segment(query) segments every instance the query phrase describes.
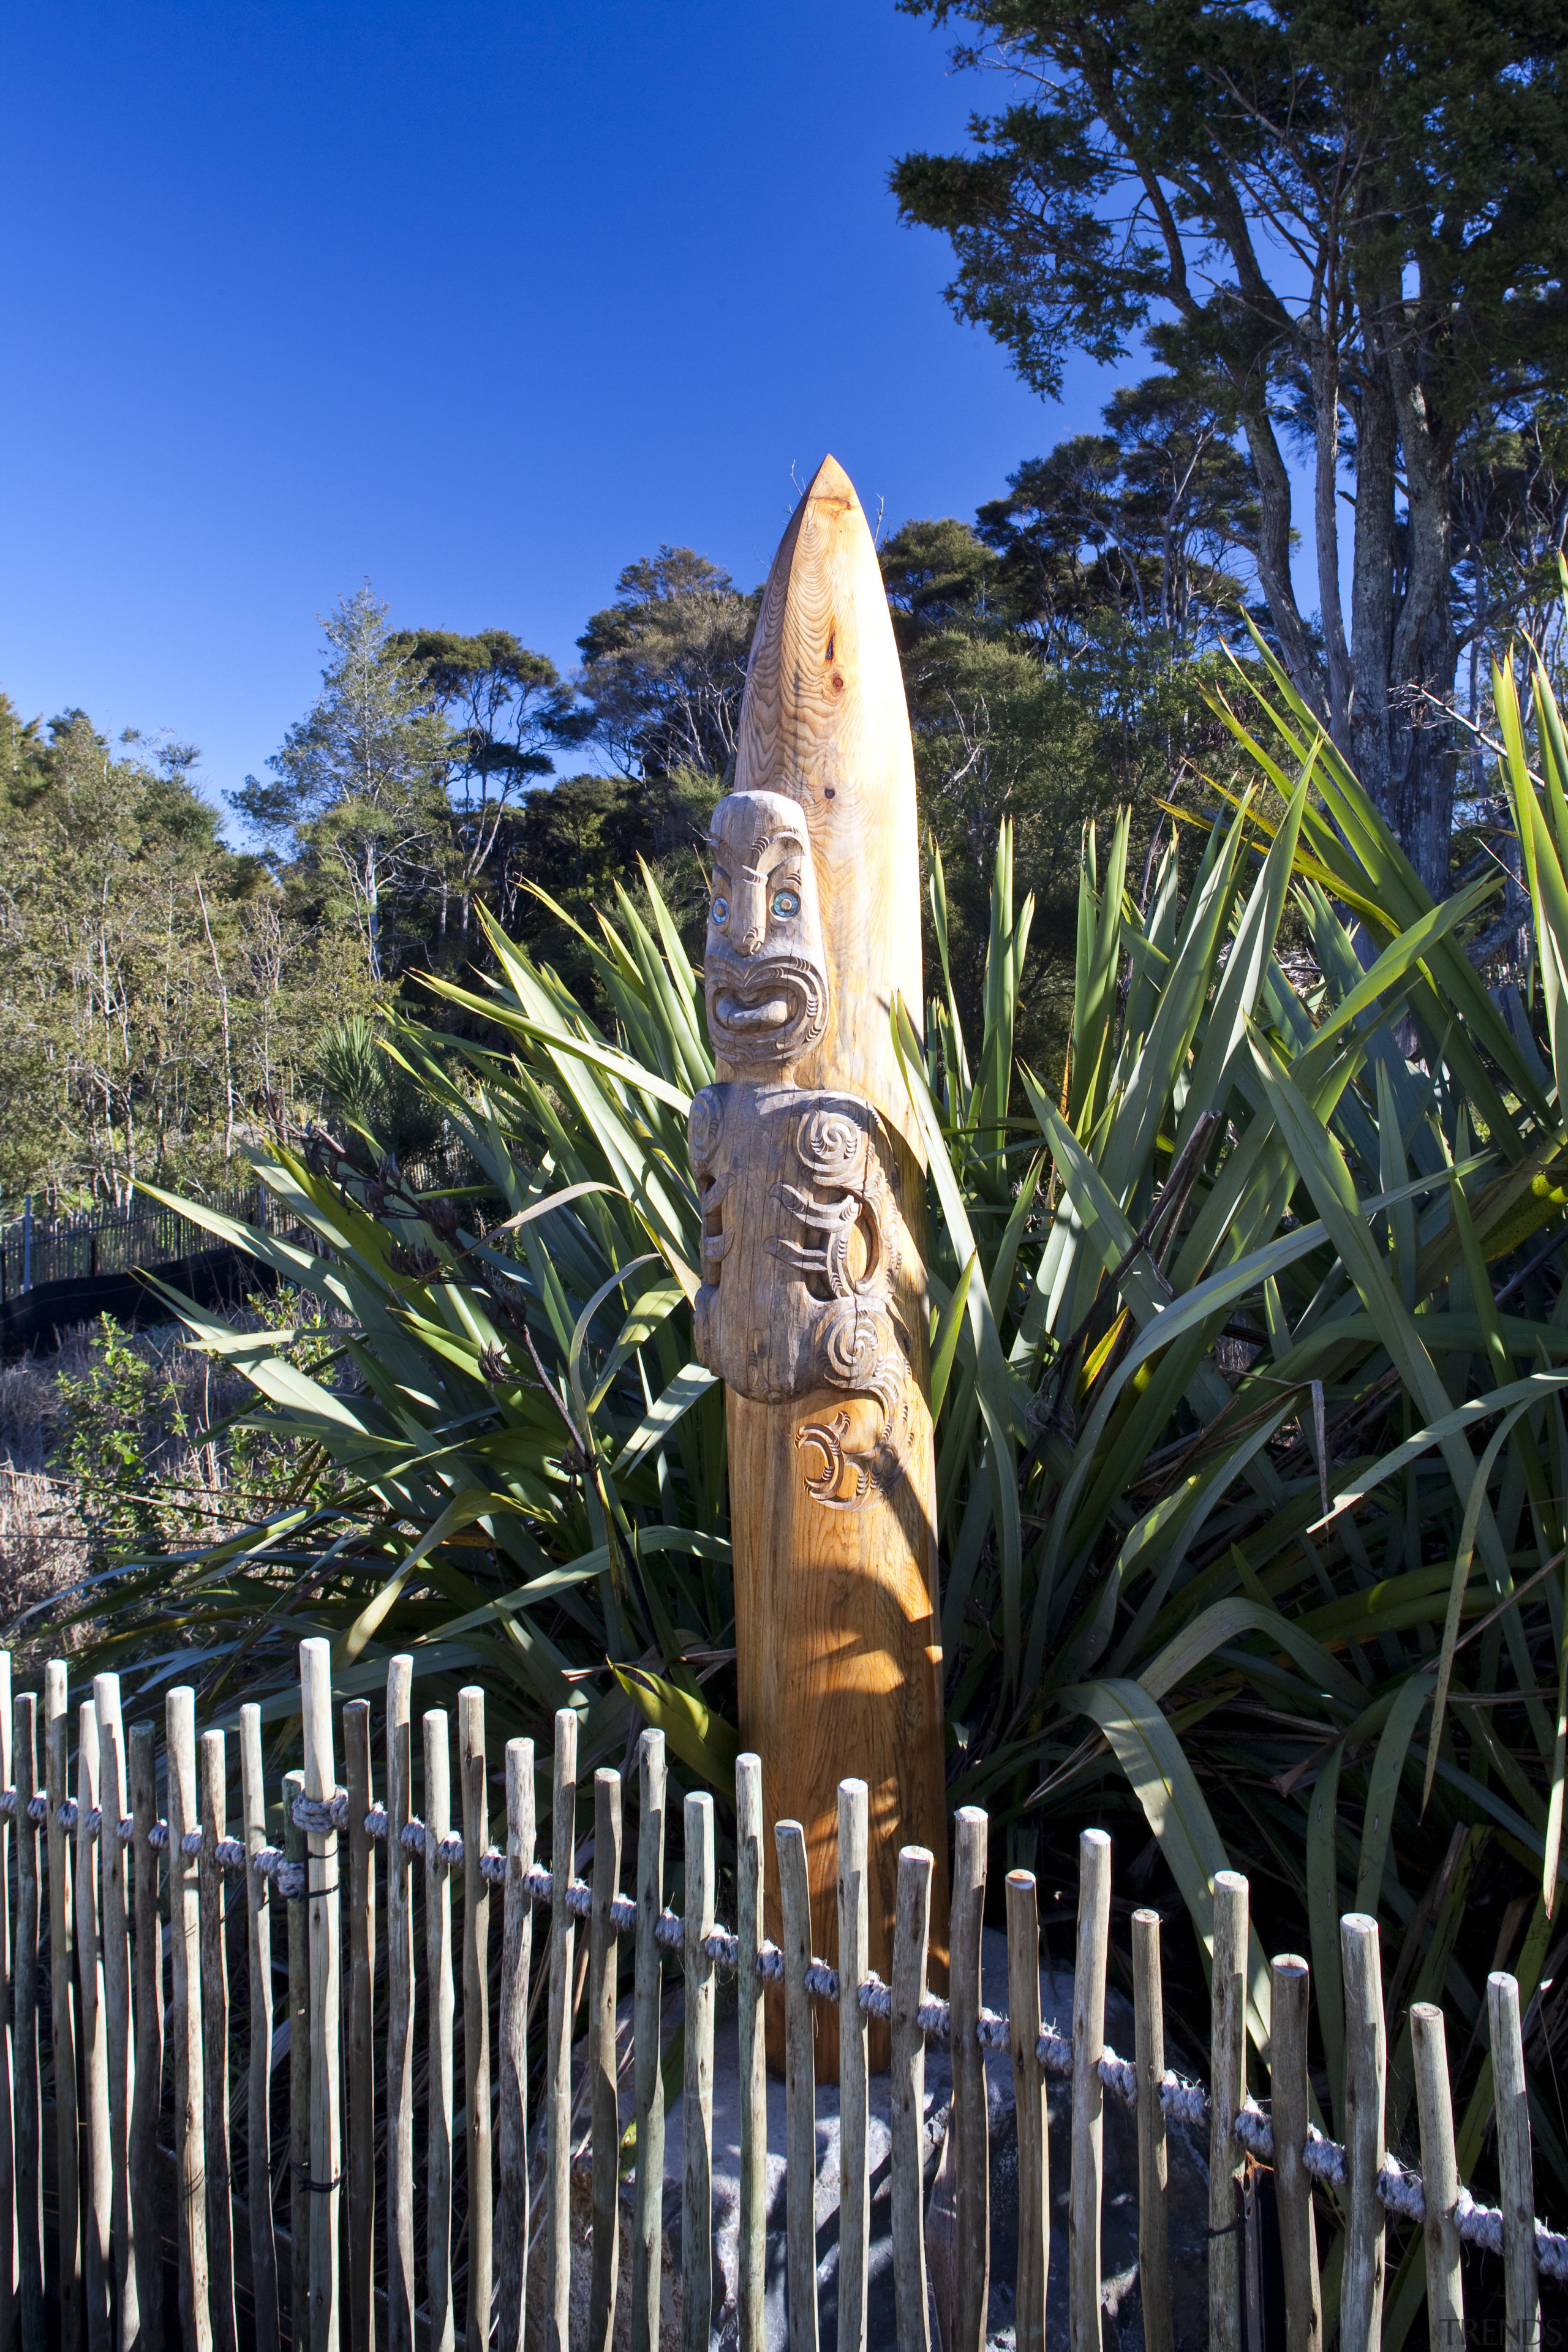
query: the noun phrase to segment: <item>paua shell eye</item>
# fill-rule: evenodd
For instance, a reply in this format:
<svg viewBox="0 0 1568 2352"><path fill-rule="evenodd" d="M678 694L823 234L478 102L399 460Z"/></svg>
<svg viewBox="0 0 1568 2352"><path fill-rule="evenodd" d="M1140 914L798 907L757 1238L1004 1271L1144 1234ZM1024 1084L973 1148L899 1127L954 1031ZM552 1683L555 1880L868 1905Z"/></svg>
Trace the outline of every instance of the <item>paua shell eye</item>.
<svg viewBox="0 0 1568 2352"><path fill-rule="evenodd" d="M781 888L774 893L772 901L772 910L774 915L784 919L792 919L799 914L801 906L800 895L795 891L788 888Z"/></svg>
<svg viewBox="0 0 1568 2352"><path fill-rule="evenodd" d="M727 922L729 908L727 900L721 895L712 898L710 911L711 919L716 927L721 927Z"/></svg>

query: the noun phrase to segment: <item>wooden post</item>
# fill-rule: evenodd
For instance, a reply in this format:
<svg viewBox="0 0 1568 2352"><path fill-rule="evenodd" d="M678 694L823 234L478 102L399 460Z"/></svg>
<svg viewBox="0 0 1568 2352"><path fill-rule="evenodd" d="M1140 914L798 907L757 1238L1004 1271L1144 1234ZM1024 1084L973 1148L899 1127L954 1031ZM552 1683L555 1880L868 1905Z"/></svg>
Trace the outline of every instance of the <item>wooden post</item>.
<svg viewBox="0 0 1568 2352"><path fill-rule="evenodd" d="M153 2343L162 2319L163 2255L160 2231L147 2226L145 2217L156 2210L159 2171L157 2139L163 2096L164 1997L163 1934L159 1898L160 1861L151 1835L158 1816L156 1794L156 1732L152 1723L131 1727L128 1742L133 1841L135 1942L135 2063L129 2151L130 2196L132 2211L143 2221L136 2237L139 2311ZM269 2352L268 2339L258 2333L259 2352Z"/></svg>
<svg viewBox="0 0 1568 2352"><path fill-rule="evenodd" d="M900 1856L890 1994L891 2067L889 2091L892 2246L897 2341L902 2352L930 2352L931 2342L924 2233L924 2042L920 2013L926 1999L927 1943L933 1856L926 1848L905 1847Z"/></svg>
<svg viewBox="0 0 1568 2352"><path fill-rule="evenodd" d="M1443 2012L1435 2004L1414 2002L1409 2011L1415 2068L1425 2207L1423 2231L1426 2279L1428 2336L1434 2352L1463 2352L1465 2335L1460 2241L1455 2217L1459 2186Z"/></svg>
<svg viewBox="0 0 1568 2352"><path fill-rule="evenodd" d="M987 1857L988 1820L982 1809L963 1806L955 1816L951 1922L951 2019L956 2212L955 2341L958 2352L985 2352L990 2242L988 2103L984 2053L977 2036L982 2002L982 1951Z"/></svg>
<svg viewBox="0 0 1568 2352"><path fill-rule="evenodd" d="M428 2034L428 2086L426 2251L429 2352L454 2352L455 2326L452 2301L452 2143L454 2111L454 1990L451 1954L450 1872L439 1850L450 1833L450 1770L448 1719L445 1710L427 1710L423 1717L425 1788L426 1937Z"/></svg>
<svg viewBox="0 0 1568 2352"><path fill-rule="evenodd" d="M1008 1956L1010 2053L1013 2071L1018 2152L1019 2225L1016 2293L1016 2337L1017 2352L1045 2352L1049 2242L1049 2181L1046 2081L1037 2055L1041 2029L1039 1986L1040 1951L1037 1884L1033 1872L1014 1870L1005 1880Z"/></svg>
<svg viewBox="0 0 1568 2352"><path fill-rule="evenodd" d="M506 1744L506 1778L508 1831L499 2032L499 2141L500 2183L497 2248L499 2352L521 2352L525 2317L525 2289L529 2241L529 2192L527 2154L527 2025L530 1989L532 1906L522 1882L534 1863L535 1813L532 1741L518 1738Z"/></svg>
<svg viewBox="0 0 1568 2352"><path fill-rule="evenodd" d="M287 1903L288 1994L289 2024L290 2340L297 2352L302 2352L309 2340L310 2210L312 2201L306 2184L310 2180L311 2049L309 1932L306 1903L302 1896ZM305 1791L302 1770L285 1774L283 1784L284 1848L287 1861L304 1874L307 1840L294 1815L295 1801Z"/></svg>
<svg viewBox="0 0 1568 2352"><path fill-rule="evenodd" d="M63 1660L51 1660L45 1669L44 1717L50 1934L51 2033L56 2092L58 2219L62 2352L80 2352L84 2326L79 2160L77 2037L73 1997L75 1967L73 1889L69 1870L68 1836L59 1816L68 1796L68 1668Z"/></svg>
<svg viewBox="0 0 1568 2352"><path fill-rule="evenodd" d="M784 1936L786 2136L786 2294L789 2352L818 2352L818 2315L816 2297L814 2026L806 1978L812 1957L810 1900L804 1833L801 1823L784 1820L774 1826Z"/></svg>
<svg viewBox="0 0 1568 2352"><path fill-rule="evenodd" d="M18 1695L14 1703L14 1765L16 1797L17 1906L16 1927L16 1992L13 2039L20 2339L26 2348L44 2343L42 2165L41 2161L39 2043L37 2028L40 1906L38 1823L32 1818L31 1804L37 1789L37 1697L31 1694Z"/></svg>
<svg viewBox="0 0 1568 2352"><path fill-rule="evenodd" d="M705 1947L715 1925L715 1863L713 1800L707 1791L688 1794L684 1805L685 1891L684 1920L685 2059L682 2104L682 2352L709 2352L711 2334L713 2270L711 2233L712 2094L715 1991L714 1965Z"/></svg>
<svg viewBox="0 0 1568 2352"><path fill-rule="evenodd" d="M124 2352L140 2344L139 2280L132 2240L136 2221L129 2198L130 2127L134 2080L126 1846L119 1835L119 1824L131 1811L128 1772L118 1675L105 1674L94 1677L94 1706L99 1727L101 1824L99 1851L111 2182L111 2217L118 2340Z"/></svg>
<svg viewBox="0 0 1568 2352"><path fill-rule="evenodd" d="M470 1685L458 1691L458 1737L464 1847L463 2017L468 2256L466 2352L483 2352L489 2339L493 2280L493 2240L489 1983L489 1893L480 1863L489 1842L483 1689Z"/></svg>
<svg viewBox="0 0 1568 2352"><path fill-rule="evenodd" d="M228 2041L229 2013L225 1926L226 1900L216 1843L226 1835L226 1735L216 1729L204 1732L197 1746L202 1840L198 1868L200 1906L205 2151L210 2288L215 2352L237 2352L237 2330L234 2281L233 2213L229 2148Z"/></svg>
<svg viewBox="0 0 1568 2352"><path fill-rule="evenodd" d="M97 1713L91 1701L79 1704L75 1875L78 1976L80 2021L80 2071L84 2088L88 2189L85 2236L86 2303L89 2352L110 2352L113 2263L112 2239L112 2173L103 1970L95 1832L89 1823L99 1809L100 1754Z"/></svg>
<svg viewBox="0 0 1568 2352"><path fill-rule="evenodd" d="M1110 1836L1102 1831L1088 1830L1079 1836L1079 1883L1073 2011L1073 2055L1069 2236L1069 2342L1073 2352L1099 2352L1100 2338L1100 2235L1103 2174L1103 2084L1098 2067L1104 2050L1104 2006L1109 1952L1111 1851Z"/></svg>
<svg viewBox="0 0 1568 2352"><path fill-rule="evenodd" d="M1240 1874L1221 1870L1215 1878L1211 2007L1208 2301L1210 2352L1241 2352L1242 2269L1239 2235L1240 2210L1236 2183L1239 2158L1233 2128L1245 2084L1245 1996L1248 1933L1248 1883Z"/></svg>
<svg viewBox="0 0 1568 2352"><path fill-rule="evenodd" d="M309 2210L310 2234L310 2352L337 2352L340 2321L339 2261L342 2168L340 2092L341 2032L339 1842L336 1831L306 1828L311 2052ZM314 1804L327 1805L336 1793L329 1643L318 1636L300 1643L304 1753L304 1796Z"/></svg>
<svg viewBox="0 0 1568 2352"><path fill-rule="evenodd" d="M563 1708L555 1715L552 1801L552 1901L548 2005L546 2081L546 2252L547 2305L543 2316L545 2352L569 2352L571 2089L574 1932L567 1897L574 1857L576 1787L577 1717L573 1708Z"/></svg>
<svg viewBox="0 0 1568 2352"><path fill-rule="evenodd" d="M1341 2296L1340 2336L1341 2352L1377 2352L1381 2338L1384 2273L1385 2219L1376 2183L1384 2158L1384 2113L1386 2052L1377 1922L1371 1915L1350 1913L1341 1919L1341 1944L1345 2001L1345 2147L1349 2200Z"/></svg>
<svg viewBox="0 0 1568 2352"><path fill-rule="evenodd" d="M622 1833L621 1776L614 1769L599 1769L595 1775L595 1822L586 2059L590 2083L592 2191L592 2261L587 2352L612 2352L618 2268L618 2120L616 2023L616 1940L611 1914L618 1895Z"/></svg>
<svg viewBox="0 0 1568 2352"><path fill-rule="evenodd" d="M1500 1971L1489 1974L1487 1989L1502 2221L1505 2307L1506 2352L1538 2352L1541 2336L1528 2079L1524 2063L1518 1982L1512 1976Z"/></svg>
<svg viewBox="0 0 1568 2352"><path fill-rule="evenodd" d="M631 2333L633 2352L658 2352L660 2338L660 2295L665 2119L661 2072L662 1963L655 1929L663 1905L666 1784L665 1740L662 1732L647 1727L639 1737L639 1814L634 2005L634 2086L636 2126L636 2169L632 2256Z"/></svg>
<svg viewBox="0 0 1568 2352"><path fill-rule="evenodd" d="M1168 2157L1162 2091L1164 2071L1163 1988L1159 1913L1141 1908L1132 1914L1132 1935L1139 2162L1139 2220L1140 2280L1145 2352L1174 2352L1170 2296L1168 2238Z"/></svg>
<svg viewBox="0 0 1568 2352"><path fill-rule="evenodd" d="M411 1656L402 1653L389 1661L386 1706L388 1990L387 2068L388 2352L412 2352L415 2308L413 2119L415 1956L411 1876L413 1858L403 1838L411 1816ZM515 2352L502 2333L503 2352Z"/></svg>
<svg viewBox="0 0 1568 2352"><path fill-rule="evenodd" d="M1321 2352L1323 2340L1321 2284L1318 2263L1311 2183L1303 2161L1310 2116L1308 2043L1310 1976L1306 1959L1286 1954L1273 1959L1271 1970L1270 2087L1276 2199L1285 2288L1287 2352Z"/></svg>
<svg viewBox="0 0 1568 2352"><path fill-rule="evenodd" d="M690 1157L705 1208L697 1353L726 1383L742 1736L763 1757L765 1822L798 1818L805 1830L816 1951L835 1952L837 1783L853 1771L874 1791L869 1960L885 1976L890 1960L899 1848L918 1840L933 1851L932 1973L944 1976L946 1850L933 1454L929 1411L921 1142L889 1031L896 995L919 1028L922 996L918 841L911 741L897 650L872 538L847 477L827 457L788 525L763 592L740 722L735 789L714 811L704 987L718 1081L692 1104ZM815 2025L818 2079L837 2077L837 2032L822 2011Z"/></svg>
<svg viewBox="0 0 1568 2352"><path fill-rule="evenodd" d="M837 2352L866 2352L869 2218L868 2017L857 1995L868 1972L869 1909L868 1791L864 1780L846 1779L838 1790L839 2120L840 2124L839 2252L837 2281Z"/></svg>
<svg viewBox="0 0 1568 2352"><path fill-rule="evenodd" d="M257 2352L277 2352L279 2335L276 2245L272 2205L270 2114L270 2068L273 2025L272 1965L272 1919L269 1883L252 1867L254 1856L268 1844L259 1706L249 1702L240 1708L241 1808L247 1860L246 1883L247 1958L249 2009L249 2054L247 2103L247 2162L252 2296Z"/></svg>
<svg viewBox="0 0 1568 2352"><path fill-rule="evenodd" d="M370 1705L356 1699L343 1706L344 1777L349 1801L347 1838L349 1945L346 1992L348 2057L347 2151L348 2219L348 2307L350 2344L355 2349L374 2345L374 2272L375 2134L374 2063L375 1926L374 1847L365 1825L372 1800Z"/></svg>
<svg viewBox="0 0 1568 2352"><path fill-rule="evenodd" d="M212 2352L203 2144L205 2105L201 1987L199 1885L196 1853L184 1851L187 1833L199 1837L194 1688L181 1685L166 1695L165 1734L172 1980L169 2034L173 2058L181 2326L186 2352Z"/></svg>
<svg viewBox="0 0 1568 2352"><path fill-rule="evenodd" d="M12 2022L14 1956L9 1854L12 1836L7 1818L0 1813L0 2345L8 2349L15 2338L18 2285L16 2203L16 2164ZM14 1788L12 1656L8 1649L0 1649L0 1787Z"/></svg>

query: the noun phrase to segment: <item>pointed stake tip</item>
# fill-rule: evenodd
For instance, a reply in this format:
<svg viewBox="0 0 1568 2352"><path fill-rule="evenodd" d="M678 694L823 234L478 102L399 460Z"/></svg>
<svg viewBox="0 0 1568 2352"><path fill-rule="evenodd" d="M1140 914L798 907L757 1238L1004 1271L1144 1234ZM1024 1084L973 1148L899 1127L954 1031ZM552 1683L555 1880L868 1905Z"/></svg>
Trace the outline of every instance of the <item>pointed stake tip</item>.
<svg viewBox="0 0 1568 2352"><path fill-rule="evenodd" d="M859 504L852 483L841 465L832 454L828 453L823 458L806 490L806 500L827 499Z"/></svg>

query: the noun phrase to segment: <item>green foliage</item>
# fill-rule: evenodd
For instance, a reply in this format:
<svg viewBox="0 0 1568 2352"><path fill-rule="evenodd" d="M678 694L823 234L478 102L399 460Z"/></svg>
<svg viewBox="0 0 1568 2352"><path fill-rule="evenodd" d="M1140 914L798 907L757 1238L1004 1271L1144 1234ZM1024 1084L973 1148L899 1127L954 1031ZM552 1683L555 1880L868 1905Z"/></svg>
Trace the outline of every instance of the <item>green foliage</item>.
<svg viewBox="0 0 1568 2352"><path fill-rule="evenodd" d="M157 1545L165 1539L149 1459L178 1402L162 1360L134 1345L111 1316L100 1316L93 1360L80 1380L63 1377L59 1383L60 1421L54 1452L75 1483L79 1509L88 1529L92 1564L97 1567L132 1548Z"/></svg>

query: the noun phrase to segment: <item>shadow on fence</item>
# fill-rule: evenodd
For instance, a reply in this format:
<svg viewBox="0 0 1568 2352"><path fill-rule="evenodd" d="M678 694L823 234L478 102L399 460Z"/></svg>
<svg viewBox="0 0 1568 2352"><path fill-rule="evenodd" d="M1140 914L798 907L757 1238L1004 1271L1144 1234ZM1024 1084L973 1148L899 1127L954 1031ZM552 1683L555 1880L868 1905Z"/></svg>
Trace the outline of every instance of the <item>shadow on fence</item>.
<svg viewBox="0 0 1568 2352"><path fill-rule="evenodd" d="M1418 2003L1411 2013L1423 2172L1404 2170L1383 2144L1386 2053L1376 1920L1342 1919L1346 2143L1321 2133L1308 2073L1309 1968L1289 1954L1262 1967L1241 1876L1215 1880L1210 2083L1185 2082L1165 2067L1158 1914L1132 1914L1133 2057L1105 2044L1111 1845L1101 1831L1082 1833L1071 2034L1043 2020L1036 1880L1016 1870L1005 1882L1009 2015L982 2000L987 1819L966 1807L955 1818L949 2000L926 1987L931 1854L901 1852L890 1983L868 1968L868 1801L862 1781L839 1787L838 1969L811 1954L805 1843L799 1823L774 1825L783 1947L762 1930L765 1851L758 1759L736 1766L736 1927L717 1924L713 1797L685 1797L683 1912L666 1907L664 1739L649 1729L638 1746L636 1896L623 1893L622 1777L595 1773L591 1880L577 1877L577 1717L558 1714L550 1771L550 1862L537 1858L533 1743L506 1744L503 1839L491 1843L483 1691L459 1694L456 1761L446 1712L422 1717L423 1819L413 1814L412 1659L389 1662L381 1801L375 1798L369 1702L344 1705L340 1786L327 1643L301 1643L302 1766L281 1780L282 1845L269 1842L259 1708L239 1710L237 1833L229 1833L229 1735L196 1729L194 1692L171 1689L162 1727L122 1724L117 1677L100 1675L77 1713L73 1796L66 1664L48 1665L42 1699L10 1694L10 1657L0 1652L0 1831L16 1855L1 1877L13 2058L9 2097L0 2095L0 2199L14 2252L0 2263L0 2343L60 2340L69 2352L108 2345L446 2347L558 2345L765 2343L766 2000L780 2000L784 2057L785 2293L790 2352L819 2341L813 2003L837 2005L839 2051L839 2246L832 2318L840 2352L868 2343L868 2030L890 2026L891 2252L898 2347L984 2352L990 2270L987 2053L1008 2058L1015 2085L1019 2183L1015 2343L1045 2347L1051 2196L1046 2080L1071 2083L1066 2330L1074 2348L1100 2346L1104 2099L1136 2112L1143 2341L1170 2352L1166 2137L1177 2123L1208 2142L1207 2343L1218 2352L1263 2343L1257 2263L1246 2257L1237 2177L1272 2166L1290 2351L1325 2342L1318 2217L1344 2228L1337 2321L1343 2352L1379 2345L1389 2215L1421 2230L1430 2340L1464 2341L1462 2248L1501 2258L1509 2344L1539 2342L1539 2277L1568 2280L1568 2242L1534 2221L1529 2112L1516 1980L1488 1979L1502 2209L1479 2207L1458 2179L1442 2011ZM739 2251L734 2309L716 2308L712 2208L715 1991L730 1977L738 2006ZM939 2310L927 2263L926 2048L949 2046L955 2228ZM664 2116L678 2062L681 2089L679 2263L666 2261ZM632 1944L631 2124L622 2107L621 1943ZM529 2117L528 2021L545 2005L543 2087ZM1248 2035L1267 2047L1268 2107L1247 2091ZM679 2042L660 2049L666 1977L684 1996ZM589 2219L574 2221L574 2171Z"/></svg>

